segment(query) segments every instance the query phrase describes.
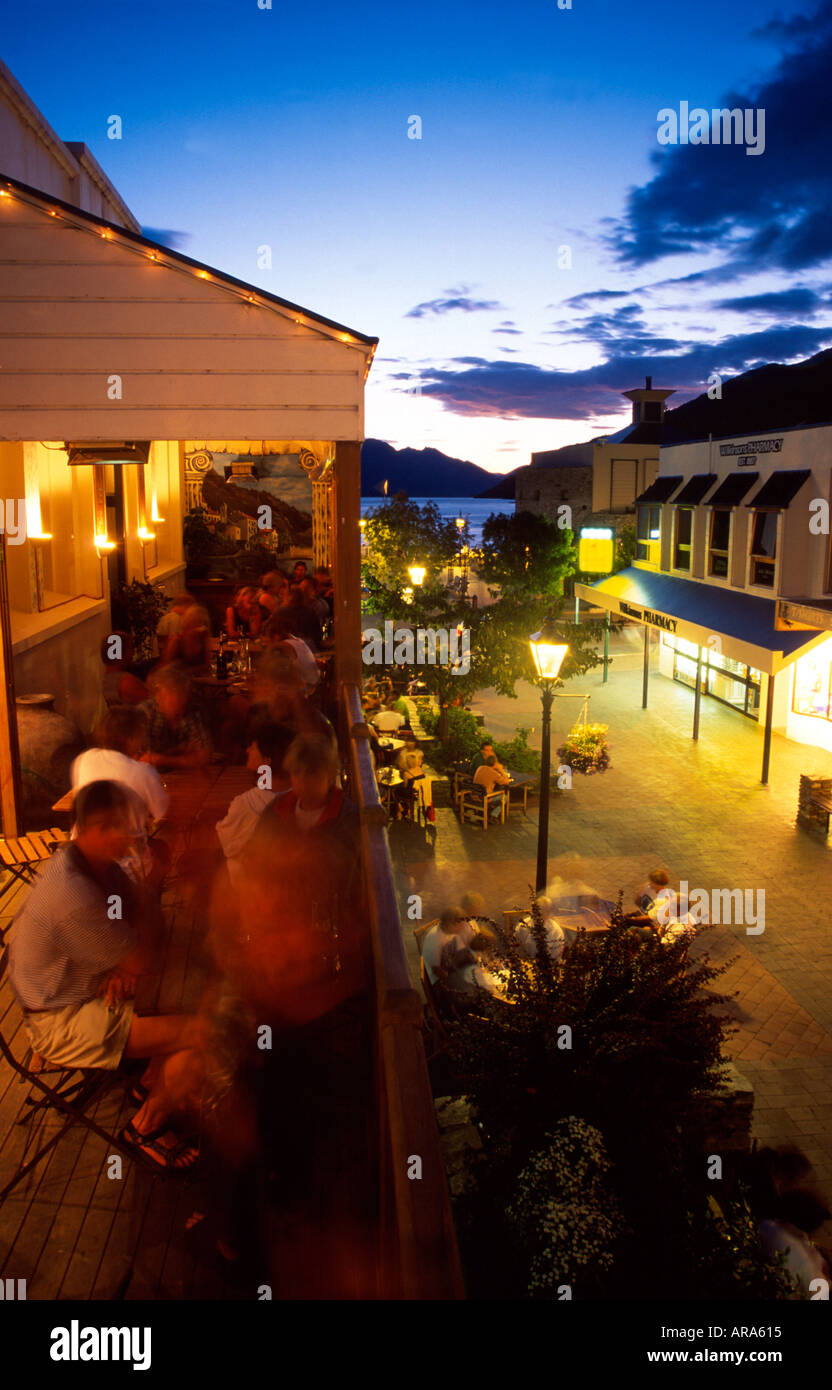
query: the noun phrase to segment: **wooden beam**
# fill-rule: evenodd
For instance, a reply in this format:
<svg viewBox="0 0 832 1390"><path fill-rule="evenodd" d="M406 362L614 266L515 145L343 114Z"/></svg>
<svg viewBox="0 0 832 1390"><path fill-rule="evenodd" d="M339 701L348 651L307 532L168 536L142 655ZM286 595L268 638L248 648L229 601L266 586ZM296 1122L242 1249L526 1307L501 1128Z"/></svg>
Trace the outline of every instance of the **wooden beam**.
<svg viewBox="0 0 832 1390"><path fill-rule="evenodd" d="M22 794L16 712L9 600L6 566L6 539L3 533L0 537L0 821L4 837L15 837L22 824Z"/></svg>
<svg viewBox="0 0 832 1390"><path fill-rule="evenodd" d="M346 683L360 687L362 682L361 635L360 534L359 528L361 483L360 442L336 442L335 451L334 477L331 493L332 501L333 573L335 606L334 615L336 678L340 688Z"/></svg>

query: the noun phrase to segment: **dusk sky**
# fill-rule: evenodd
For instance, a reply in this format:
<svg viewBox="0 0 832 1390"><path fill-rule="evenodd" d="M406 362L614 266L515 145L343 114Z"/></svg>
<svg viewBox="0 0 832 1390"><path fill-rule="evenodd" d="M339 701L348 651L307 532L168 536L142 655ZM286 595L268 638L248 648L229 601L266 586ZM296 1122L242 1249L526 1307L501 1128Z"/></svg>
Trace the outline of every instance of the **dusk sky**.
<svg viewBox="0 0 832 1390"><path fill-rule="evenodd" d="M832 343L832 0L701 0L693 7L653 0L574 0L567 11L552 0L342 4L258 7L257 0L211 0L132 6L43 0L34 8L6 9L2 57L62 139L87 143L147 232L201 260L381 340L367 390L366 434L402 447L431 445L500 472L527 462L530 450L558 447L625 422L619 391L641 384L645 373L678 392L671 405L703 390L714 370L729 376L765 361L795 361ZM659 145L657 114L681 104L765 109L765 153L734 145ZM123 139L107 139L108 117L122 116ZM261 246L271 247L272 269L257 266ZM407 138L412 116L421 117L421 140Z"/></svg>

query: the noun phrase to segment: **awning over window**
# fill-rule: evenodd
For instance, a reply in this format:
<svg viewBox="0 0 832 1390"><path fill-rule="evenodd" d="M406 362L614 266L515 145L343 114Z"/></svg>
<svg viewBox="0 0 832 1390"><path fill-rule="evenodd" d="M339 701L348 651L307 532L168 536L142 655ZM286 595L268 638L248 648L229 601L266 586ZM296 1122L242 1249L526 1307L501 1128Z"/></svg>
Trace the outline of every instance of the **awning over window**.
<svg viewBox="0 0 832 1390"><path fill-rule="evenodd" d="M716 633L720 639L720 650L725 656L741 661L769 674L775 674L826 635L816 631L782 631L775 627L777 602L758 596L727 590L720 586L673 577L654 571L632 567L606 578L596 585L575 584L575 592L585 601L705 647Z"/></svg>
<svg viewBox="0 0 832 1390"><path fill-rule="evenodd" d="M759 481L759 472L733 472L726 477L708 501L708 506L731 508L738 506L751 488Z"/></svg>
<svg viewBox="0 0 832 1390"><path fill-rule="evenodd" d="M699 474L691 477L684 486L679 494L674 499L674 505L696 505L702 502L703 498L717 479L717 474Z"/></svg>
<svg viewBox="0 0 832 1390"><path fill-rule="evenodd" d="M811 475L810 470L778 470L771 474L761 489L746 506L757 508L785 509L789 506L803 485Z"/></svg>
<svg viewBox="0 0 832 1390"><path fill-rule="evenodd" d="M682 481L682 475L657 477L653 483L641 494L635 500L636 504L647 503L666 503Z"/></svg>

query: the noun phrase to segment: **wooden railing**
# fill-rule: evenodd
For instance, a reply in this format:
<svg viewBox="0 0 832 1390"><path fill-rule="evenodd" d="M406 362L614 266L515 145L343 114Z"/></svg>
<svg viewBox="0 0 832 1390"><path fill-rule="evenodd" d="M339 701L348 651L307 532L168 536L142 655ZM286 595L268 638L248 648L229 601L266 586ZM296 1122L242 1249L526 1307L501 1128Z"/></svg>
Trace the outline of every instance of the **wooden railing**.
<svg viewBox="0 0 832 1390"><path fill-rule="evenodd" d="M411 983L404 945L386 831L387 817L379 799L358 687L352 684L342 688L341 725L351 793L361 812L361 847L367 910L371 936L376 1034L376 1094L379 1142L379 1230L378 1289L380 1297L423 1299L464 1298L464 1288L421 1030L423 1002Z"/></svg>

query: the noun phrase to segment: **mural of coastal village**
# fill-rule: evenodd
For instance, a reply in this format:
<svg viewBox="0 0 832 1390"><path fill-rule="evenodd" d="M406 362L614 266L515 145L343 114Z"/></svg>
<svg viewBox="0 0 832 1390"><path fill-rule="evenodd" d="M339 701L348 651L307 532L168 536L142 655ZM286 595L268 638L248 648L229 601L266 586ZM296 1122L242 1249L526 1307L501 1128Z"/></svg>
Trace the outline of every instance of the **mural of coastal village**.
<svg viewBox="0 0 832 1390"><path fill-rule="evenodd" d="M283 561L312 557L312 484L296 454L270 454L245 457L229 454L201 452L187 456L185 472L187 510L184 525L184 538L188 586L199 581L242 583L252 582Z"/></svg>

